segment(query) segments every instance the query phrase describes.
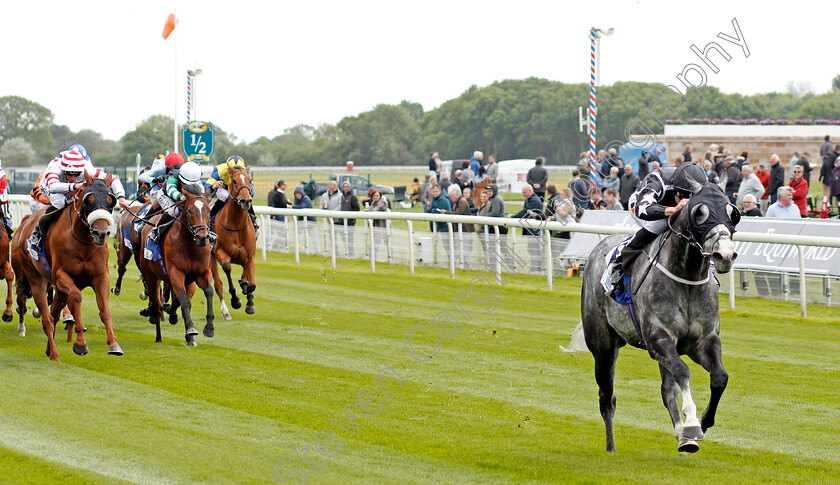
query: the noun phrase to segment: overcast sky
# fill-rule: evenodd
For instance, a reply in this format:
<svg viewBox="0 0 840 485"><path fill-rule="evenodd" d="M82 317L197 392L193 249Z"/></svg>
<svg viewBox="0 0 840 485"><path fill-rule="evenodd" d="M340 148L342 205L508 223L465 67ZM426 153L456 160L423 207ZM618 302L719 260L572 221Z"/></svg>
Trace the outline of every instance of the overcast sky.
<svg viewBox="0 0 840 485"><path fill-rule="evenodd" d="M684 2L647 0L571 2L547 1L316 1L100 1L49 2L7 0L0 4L2 58L0 96L18 95L40 103L54 112L55 123L68 125L74 132L87 127L115 140L152 114L177 115L179 124L186 120L186 69L200 67L203 71L196 83L197 119L210 121L248 143L261 136L274 137L295 124L337 123L342 117L366 111L381 103L418 102L428 111L461 94L472 85L485 86L499 80L537 77L570 83L589 82L589 27L614 28L616 33L601 42L601 84L628 80L677 84L676 76L689 63L699 63L689 46L717 41L732 57L729 63L711 54L721 72L714 74L707 68L709 83L728 93L785 92L788 81L809 82L817 93L829 91L832 78L840 72L835 2ZM735 36L731 19L736 17L750 52L748 59L741 48L716 37L719 32ZM168 14L176 11L180 23L168 41L160 37Z"/></svg>

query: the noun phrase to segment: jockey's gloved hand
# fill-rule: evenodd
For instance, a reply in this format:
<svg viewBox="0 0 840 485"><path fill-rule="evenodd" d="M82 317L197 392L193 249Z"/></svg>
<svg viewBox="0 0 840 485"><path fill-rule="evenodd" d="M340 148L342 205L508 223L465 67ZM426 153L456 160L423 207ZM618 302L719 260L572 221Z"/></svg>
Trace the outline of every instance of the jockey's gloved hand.
<svg viewBox="0 0 840 485"><path fill-rule="evenodd" d="M119 197L118 202L121 208L125 209L123 210L128 210L130 206L129 202L124 198L126 197Z"/></svg>

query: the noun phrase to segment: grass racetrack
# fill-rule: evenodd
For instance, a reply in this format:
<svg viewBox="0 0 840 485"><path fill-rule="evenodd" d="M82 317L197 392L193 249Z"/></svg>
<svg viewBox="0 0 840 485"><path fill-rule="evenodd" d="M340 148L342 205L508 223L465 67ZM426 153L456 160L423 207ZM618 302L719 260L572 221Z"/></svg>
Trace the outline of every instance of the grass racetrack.
<svg viewBox="0 0 840 485"><path fill-rule="evenodd" d="M837 387L840 364L840 321L835 310L811 304L808 319L799 318L798 304L740 298L737 312L722 311L723 361L731 377L716 419L697 455L680 455L660 396L658 367L645 352L624 347L617 368L616 456L606 454L592 359L589 353L566 354L558 350L579 320L580 279L555 279L556 292L544 291L544 279L510 274L496 297L482 285L473 286L473 296L486 297L482 306L464 296L460 300L465 316L450 305L478 273L464 272L450 280L447 270L421 268L411 277L407 268L378 264L374 275L365 261L339 260L337 272L323 258L303 257L299 268L290 255L270 253L269 262L257 264L257 313L251 317L236 309L232 323L216 319L216 338L197 337L198 348L185 347L183 324L163 326L163 344L154 344L154 328L136 313L142 308L137 269L130 266L120 297L110 296L115 332L126 354L122 357L109 356L91 290L84 291L83 312L91 354L75 356L61 329L57 333L62 363L51 363L44 354L46 339L38 321L27 315L28 336L17 337L17 322L0 326L0 481L7 483L271 483L274 478L298 484L304 468L310 483L420 483L713 482L717 483L836 482L840 479L840 409ZM431 353L435 347L431 318L447 309L464 326L441 343L435 358L422 363L406 351L405 334L422 322L410 343L417 354ZM694 398L701 413L709 399L708 374L692 363ZM204 301L198 292L192 311L198 328L203 327ZM383 373L378 387L374 380L387 366L400 378Z"/></svg>

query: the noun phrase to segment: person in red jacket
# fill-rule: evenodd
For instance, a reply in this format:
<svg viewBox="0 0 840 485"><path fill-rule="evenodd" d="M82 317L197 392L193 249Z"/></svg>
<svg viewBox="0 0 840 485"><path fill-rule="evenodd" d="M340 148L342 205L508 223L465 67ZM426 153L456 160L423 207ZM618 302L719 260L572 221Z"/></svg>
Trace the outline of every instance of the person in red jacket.
<svg viewBox="0 0 840 485"><path fill-rule="evenodd" d="M793 171L793 177L788 184L793 190L793 201L799 208L801 217L807 217L808 210L807 207L808 183L803 177L803 166L795 165Z"/></svg>
<svg viewBox="0 0 840 485"><path fill-rule="evenodd" d="M767 162L761 161L755 173L761 182L764 188L764 193L759 202L759 207L763 215L765 213L770 201L769 184L771 173L767 169Z"/></svg>

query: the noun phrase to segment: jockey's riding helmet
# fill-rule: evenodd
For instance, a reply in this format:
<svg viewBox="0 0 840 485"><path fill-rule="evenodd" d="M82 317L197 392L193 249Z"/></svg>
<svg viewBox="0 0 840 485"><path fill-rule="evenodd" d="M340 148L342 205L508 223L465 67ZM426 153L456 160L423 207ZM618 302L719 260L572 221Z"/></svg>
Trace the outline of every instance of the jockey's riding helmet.
<svg viewBox="0 0 840 485"><path fill-rule="evenodd" d="M83 145L79 144L72 144L68 149L68 151L75 151L82 155L86 160L90 160L90 158L87 153L86 149Z"/></svg>
<svg viewBox="0 0 840 485"><path fill-rule="evenodd" d="M172 168L177 168L183 165L184 161L183 157L179 154L174 152L168 154L165 158L165 165L167 169Z"/></svg>
<svg viewBox="0 0 840 485"><path fill-rule="evenodd" d="M201 174L201 168L194 162L185 162L182 166L179 172L179 179L182 183L182 187L192 193L197 194L201 194L203 191L203 185L200 180Z"/></svg>
<svg viewBox="0 0 840 485"><path fill-rule="evenodd" d="M85 166L85 159L82 154L74 150L69 150L61 153L59 158L60 158L59 164L62 171L67 175L80 175Z"/></svg>
<svg viewBox="0 0 840 485"><path fill-rule="evenodd" d="M675 190L684 194L691 194L692 192L689 182L689 178L698 184L703 185L708 180L704 169L694 162L685 162L676 167L672 184Z"/></svg>
<svg viewBox="0 0 840 485"><path fill-rule="evenodd" d="M234 155L230 157L229 157L226 162L228 166L232 166L239 165L239 164L244 165L244 161L241 156Z"/></svg>

